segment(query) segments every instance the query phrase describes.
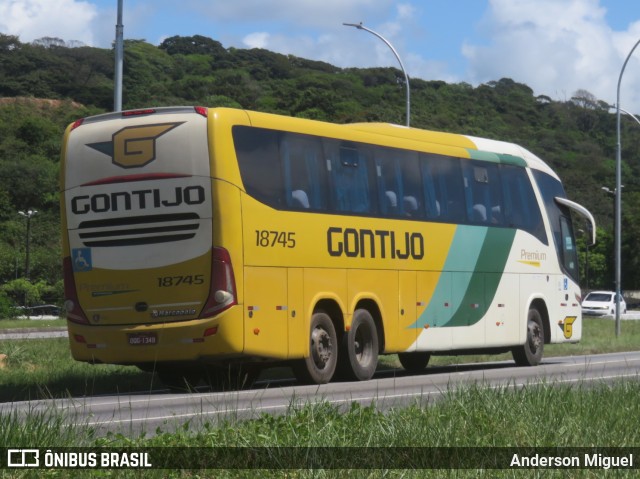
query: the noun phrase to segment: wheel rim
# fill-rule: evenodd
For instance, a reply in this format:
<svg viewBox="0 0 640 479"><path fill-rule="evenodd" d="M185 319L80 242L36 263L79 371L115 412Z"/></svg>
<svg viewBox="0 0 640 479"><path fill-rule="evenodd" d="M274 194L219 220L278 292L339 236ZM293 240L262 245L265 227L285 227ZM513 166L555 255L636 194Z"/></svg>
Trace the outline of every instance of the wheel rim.
<svg viewBox="0 0 640 479"><path fill-rule="evenodd" d="M531 352L534 354L539 350L542 344L541 331L539 325L534 321L529 321L528 326L528 341Z"/></svg>
<svg viewBox="0 0 640 479"><path fill-rule="evenodd" d="M372 354L371 355L372 347L371 345L372 341L372 337L369 331L366 328L360 327L355 331L354 344L354 352L355 358L359 364L366 366L370 362Z"/></svg>
<svg viewBox="0 0 640 479"><path fill-rule="evenodd" d="M311 336L311 347L313 360L318 369L323 369L330 360L332 355L333 345L329 333L322 328L318 328L314 329Z"/></svg>

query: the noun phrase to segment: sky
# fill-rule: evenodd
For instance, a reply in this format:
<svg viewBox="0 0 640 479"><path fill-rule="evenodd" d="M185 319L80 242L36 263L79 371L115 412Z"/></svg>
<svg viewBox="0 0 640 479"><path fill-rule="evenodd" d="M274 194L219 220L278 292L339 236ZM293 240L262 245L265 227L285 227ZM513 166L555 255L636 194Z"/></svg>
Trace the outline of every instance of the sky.
<svg viewBox="0 0 640 479"><path fill-rule="evenodd" d="M277 52L327 62L340 67L400 66L391 50L380 40L368 32L342 25L346 23L360 23L385 37L396 49L410 78L468 83L474 86L507 77L531 87L536 95L545 95L556 101L567 101L579 90L586 90L599 99L615 105L618 80L625 60L640 37L640 0L245 0L123 0L124 38L143 39L155 45L172 36L204 35L219 41L227 48L264 48ZM115 33L117 0L0 0L0 33L17 35L23 43L47 36L104 48L111 46ZM639 47L630 58L622 77L620 104L623 109L640 113L640 74L640 51Z"/></svg>

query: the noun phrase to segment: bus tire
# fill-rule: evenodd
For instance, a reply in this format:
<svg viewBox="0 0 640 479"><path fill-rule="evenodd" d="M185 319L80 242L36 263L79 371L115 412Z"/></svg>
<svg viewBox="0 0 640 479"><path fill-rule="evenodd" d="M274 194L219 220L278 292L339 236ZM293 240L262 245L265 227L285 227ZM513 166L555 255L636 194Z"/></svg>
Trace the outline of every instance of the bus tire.
<svg viewBox="0 0 640 479"><path fill-rule="evenodd" d="M430 359L430 353L424 352L410 352L408 353L398 353L398 357L401 364L404 369L408 372L413 373L417 373L423 371L426 367Z"/></svg>
<svg viewBox="0 0 640 479"><path fill-rule="evenodd" d="M542 318L539 312L536 308L531 308L528 313L527 330L527 336L524 345L515 348L512 352L516 365L521 366L534 366L539 364L542 359L544 347L544 330Z"/></svg>
<svg viewBox="0 0 640 479"><path fill-rule="evenodd" d="M340 377L345 379L362 381L370 379L376 371L378 360L379 343L376 325L370 313L364 309L357 309L354 314L350 330L344 333L340 348L339 359L339 371Z"/></svg>
<svg viewBox="0 0 640 479"><path fill-rule="evenodd" d="M293 368L297 379L303 383L314 384L323 384L328 383L332 379L336 369L338 354L338 343L335 328L329 315L322 311L318 311L312 315L310 327L310 334L309 341L310 345L309 356L295 362Z"/></svg>

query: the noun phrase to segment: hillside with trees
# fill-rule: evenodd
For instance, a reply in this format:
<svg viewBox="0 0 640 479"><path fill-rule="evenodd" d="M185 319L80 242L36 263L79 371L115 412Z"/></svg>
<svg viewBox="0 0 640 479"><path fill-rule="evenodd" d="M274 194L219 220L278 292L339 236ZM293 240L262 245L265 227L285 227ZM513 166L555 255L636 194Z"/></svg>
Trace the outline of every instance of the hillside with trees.
<svg viewBox="0 0 640 479"><path fill-rule="evenodd" d="M18 37L0 34L0 179L0 289L9 296L3 300L20 302L26 293L32 302L61 302L62 294L58 169L62 135L67 124L80 117L112 110L114 50L68 44L54 37L23 44ZM264 50L227 48L217 41L203 36L184 37L174 36L155 46L141 40L125 40L123 103L125 109L152 106L181 105L228 106L341 123L356 122L386 122L404 124L405 92L404 75L396 68L339 68L329 64ZM561 176L570 198L587 206L597 218L599 243L589 250L589 287L613 288L613 200L601 187L615 188L615 116L607 105L583 89L560 101L534 94L530 87L505 78L476 86L411 78L411 127L468 134L518 143L547 161ZM629 118L623 118L623 289L640 289L640 260L635 253L640 247L640 127ZM31 220L30 281L25 280L26 219L17 212L31 210L39 211ZM581 249L583 286L585 282L585 247Z"/></svg>

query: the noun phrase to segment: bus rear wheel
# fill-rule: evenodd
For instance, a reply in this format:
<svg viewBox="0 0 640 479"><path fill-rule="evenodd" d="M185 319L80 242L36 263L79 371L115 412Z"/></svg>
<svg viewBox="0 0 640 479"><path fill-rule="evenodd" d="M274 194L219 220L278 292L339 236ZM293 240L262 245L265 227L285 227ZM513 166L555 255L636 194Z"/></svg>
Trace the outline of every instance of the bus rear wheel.
<svg viewBox="0 0 640 479"><path fill-rule="evenodd" d="M338 343L335 328L329 315L322 311L317 311L312 317L310 327L310 345L309 356L295 362L293 368L297 379L302 382L314 384L322 384L327 383L332 379L336 369L338 354Z"/></svg>
<svg viewBox="0 0 640 479"><path fill-rule="evenodd" d="M379 346L377 330L375 323L370 313L364 309L359 309L355 311L350 329L343 336L339 357L339 372L341 377L351 380L358 380L362 381L370 379L376 371L378 360L378 352Z"/></svg>
<svg viewBox="0 0 640 479"><path fill-rule="evenodd" d="M512 352L513 357L517 366L534 366L539 364L542 359L544 347L544 329L541 314L536 308L531 308L528 313L527 330L527 335L525 344L516 348Z"/></svg>
<svg viewBox="0 0 640 479"><path fill-rule="evenodd" d="M408 372L413 373L417 373L423 371L426 367L430 359L430 353L422 352L411 352L409 353L398 353L398 357L401 364L404 369Z"/></svg>

